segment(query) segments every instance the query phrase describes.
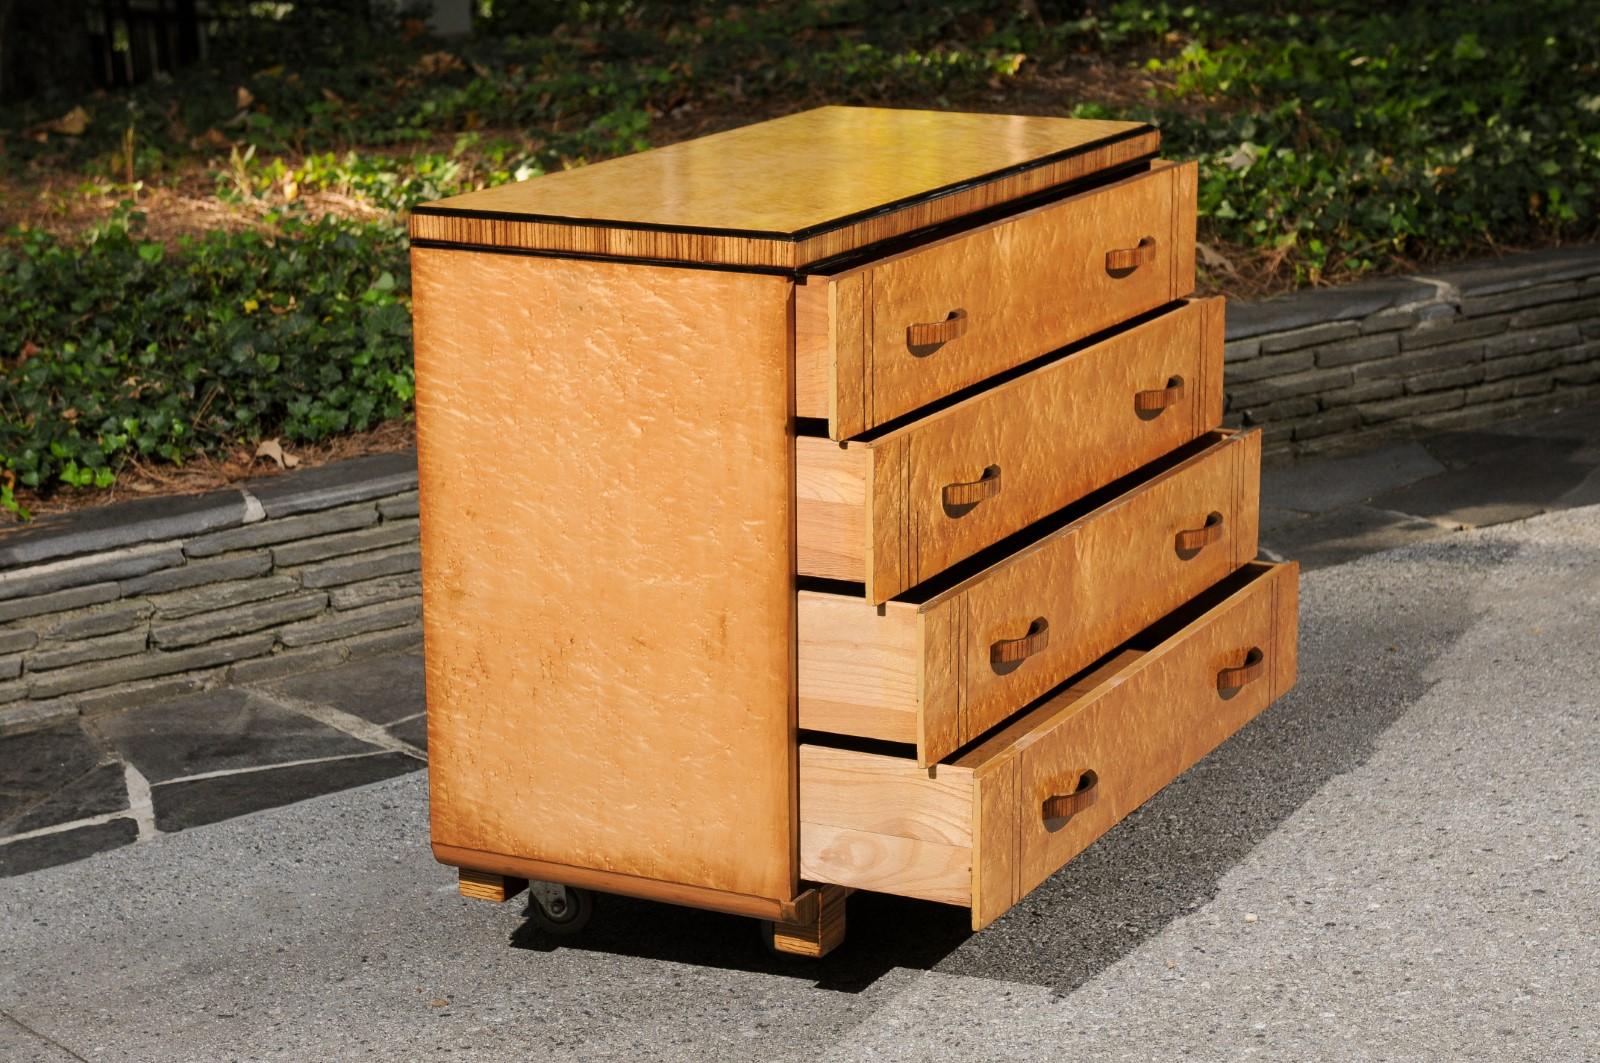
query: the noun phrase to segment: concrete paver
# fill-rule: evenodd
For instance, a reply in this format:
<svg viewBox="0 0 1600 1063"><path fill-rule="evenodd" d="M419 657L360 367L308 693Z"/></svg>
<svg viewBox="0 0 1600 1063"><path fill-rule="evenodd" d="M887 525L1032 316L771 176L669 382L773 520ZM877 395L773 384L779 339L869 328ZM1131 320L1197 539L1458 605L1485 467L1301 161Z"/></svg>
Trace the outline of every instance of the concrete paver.
<svg viewBox="0 0 1600 1063"><path fill-rule="evenodd" d="M1491 526L1545 512L1600 503L1600 405L1593 404L1514 421L1481 430L1446 432L1349 456L1270 467L1263 472L1261 542L1267 556L1296 557L1308 568L1341 563L1374 551L1448 536L1467 528Z"/></svg>
<svg viewBox="0 0 1600 1063"><path fill-rule="evenodd" d="M578 939L545 939L510 906L463 901L426 849L426 791L420 773L151 841L0 882L0 1013L84 1059L159 1060L243 1059L922 1060L1584 1060L1599 1057L1600 855L1593 832L1600 801L1600 674L1592 650L1600 591L1600 509L1582 509L1459 534L1307 573L1303 586L1301 676L1297 688L982 934L966 935L959 910L868 895L852 897L850 941L817 965L765 955L748 920L607 897Z"/></svg>
<svg viewBox="0 0 1600 1063"><path fill-rule="evenodd" d="M355 660L334 670L263 686L209 690L119 712L65 721L47 730L0 738L0 878L65 863L110 848L363 784L423 767L425 734L420 656L413 653Z"/></svg>
<svg viewBox="0 0 1600 1063"><path fill-rule="evenodd" d="M1364 501L1378 494L1438 475L1447 470L1421 443L1413 441L1384 447L1346 457L1269 466L1262 473L1262 504L1307 514L1319 514Z"/></svg>

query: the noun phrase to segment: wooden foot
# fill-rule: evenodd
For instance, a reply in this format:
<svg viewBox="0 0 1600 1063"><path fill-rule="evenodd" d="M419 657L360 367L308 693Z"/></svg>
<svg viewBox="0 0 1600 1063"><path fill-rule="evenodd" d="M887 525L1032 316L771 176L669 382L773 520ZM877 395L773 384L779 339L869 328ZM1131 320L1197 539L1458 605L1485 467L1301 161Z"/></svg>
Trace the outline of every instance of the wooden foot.
<svg viewBox="0 0 1600 1063"><path fill-rule="evenodd" d="M851 890L842 886L825 885L817 887L816 919L803 923L773 923L772 947L775 951L813 958L822 958L843 942L846 931L846 900Z"/></svg>
<svg viewBox="0 0 1600 1063"><path fill-rule="evenodd" d="M485 872L475 871L463 868L459 870L458 888L461 895L468 898L492 901L499 903L507 901L527 888L528 884L526 879L516 878Z"/></svg>

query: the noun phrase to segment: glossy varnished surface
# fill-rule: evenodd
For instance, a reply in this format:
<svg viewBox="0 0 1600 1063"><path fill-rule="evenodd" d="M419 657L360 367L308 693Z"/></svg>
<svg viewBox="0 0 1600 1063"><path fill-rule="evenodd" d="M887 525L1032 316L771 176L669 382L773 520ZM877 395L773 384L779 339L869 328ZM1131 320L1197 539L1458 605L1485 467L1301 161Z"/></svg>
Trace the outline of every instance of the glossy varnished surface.
<svg viewBox="0 0 1600 1063"><path fill-rule="evenodd" d="M1290 689L1297 671L1298 565L1251 565L1251 580L1148 652L1125 654L1085 677L1073 689L1056 696L957 761L956 766L973 771L980 783L999 776L1012 790L1016 818L1010 899L985 911L974 909L973 928L980 929ZM1097 773L1096 800L1066 821L1044 819L1043 801L1074 786L1086 770ZM1246 686L1218 691L1217 672L1237 664L1251 649L1261 653L1266 665L1262 677Z"/></svg>
<svg viewBox="0 0 1600 1063"><path fill-rule="evenodd" d="M830 438L848 439L990 377L1191 293L1193 288L1195 165L1159 163L1148 172L837 273L808 278L796 295L797 411L803 416L828 419ZM916 342L919 331L959 317L961 327L940 345ZM1108 256L1143 246L1139 266L1111 269Z"/></svg>
<svg viewBox="0 0 1600 1063"><path fill-rule="evenodd" d="M1154 153L1160 137L1142 123L1040 117L849 107L825 107L646 152L426 204L413 218L415 239L746 265L797 266L1082 177Z"/></svg>
<svg viewBox="0 0 1600 1063"><path fill-rule="evenodd" d="M920 604L894 599L878 607L843 594L806 590L798 595L799 714L801 727L916 744L922 765L941 759L1157 619L1249 561L1256 553L1260 434L1217 435L1216 442ZM1023 638L1039 620L1050 630L1047 645L1018 664L995 667L990 658L996 642ZM1216 541L1197 551L1177 551L1174 538L1182 531L1204 526L1213 512L1223 521Z"/></svg>
<svg viewBox="0 0 1600 1063"><path fill-rule="evenodd" d="M648 227L662 226L792 236L1004 170L1142 129L1141 123L1041 117L835 106L820 108L584 167L441 200L431 206L454 210L532 215L578 222L597 220Z"/></svg>
<svg viewBox="0 0 1600 1063"><path fill-rule="evenodd" d="M838 443L815 437L797 439L797 549L800 574L864 583L868 602L884 602L997 541L1218 426L1222 415L1223 300L1197 300L868 442ZM947 503L949 485L980 480L990 472L995 489L987 498L962 506ZM1165 409L1140 411L1135 396L1164 391L1173 380L1181 381Z"/></svg>
<svg viewBox="0 0 1600 1063"><path fill-rule="evenodd" d="M755 275L425 249L414 252L417 396L433 841L440 858L500 874L559 879L567 866L573 882L733 910L768 911L795 896L791 684L793 621L787 281Z"/></svg>
<svg viewBox="0 0 1600 1063"><path fill-rule="evenodd" d="M962 619L959 744L969 741L1138 631L1256 556L1260 433L1235 436L1033 548L1021 552L936 603ZM1021 637L1041 617L1051 625L1049 645L1008 673L991 665L990 649L999 640ZM1224 518L1221 538L1200 551L1180 554L1173 542L1179 531L1204 525L1212 512Z"/></svg>

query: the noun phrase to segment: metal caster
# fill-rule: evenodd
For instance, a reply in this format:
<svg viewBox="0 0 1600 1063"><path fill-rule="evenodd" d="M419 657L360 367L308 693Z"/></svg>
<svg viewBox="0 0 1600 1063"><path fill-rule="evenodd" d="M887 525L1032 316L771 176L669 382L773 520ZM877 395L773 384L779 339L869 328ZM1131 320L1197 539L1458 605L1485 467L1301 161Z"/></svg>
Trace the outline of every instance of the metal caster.
<svg viewBox="0 0 1600 1063"><path fill-rule="evenodd" d="M535 925L548 934L566 936L578 933L588 924L593 912L593 895L589 890L578 889L557 883L530 881L529 886L530 905L527 913Z"/></svg>

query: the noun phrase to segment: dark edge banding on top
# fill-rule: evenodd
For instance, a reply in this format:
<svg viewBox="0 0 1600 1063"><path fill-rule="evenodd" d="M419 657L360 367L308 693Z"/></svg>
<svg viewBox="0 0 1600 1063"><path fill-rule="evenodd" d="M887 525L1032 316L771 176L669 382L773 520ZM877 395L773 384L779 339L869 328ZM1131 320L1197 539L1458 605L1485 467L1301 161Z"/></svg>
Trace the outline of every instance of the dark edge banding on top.
<svg viewBox="0 0 1600 1063"><path fill-rule="evenodd" d="M421 205L412 208L412 215L513 222L690 235L768 240L777 243L796 243L922 202L930 202L988 183L1062 161L1123 141L1158 131L1150 123L1142 123L1137 127L970 178L882 204L791 233L775 231L623 221L530 213Z"/></svg>
<svg viewBox="0 0 1600 1063"><path fill-rule="evenodd" d="M722 262L563 249L536 248L409 237L410 246L418 248L593 261L781 276L800 282L807 277L832 273L878 258L1005 219L1050 202L1086 193L1146 171L1157 156L1153 153L978 210L867 243L837 255L792 266Z"/></svg>
<svg viewBox="0 0 1600 1063"><path fill-rule="evenodd" d="M569 259L663 267L772 275L794 279L798 275L792 267L713 262L552 249L526 248L453 241L410 238L409 245L413 248L509 255L528 257Z"/></svg>

